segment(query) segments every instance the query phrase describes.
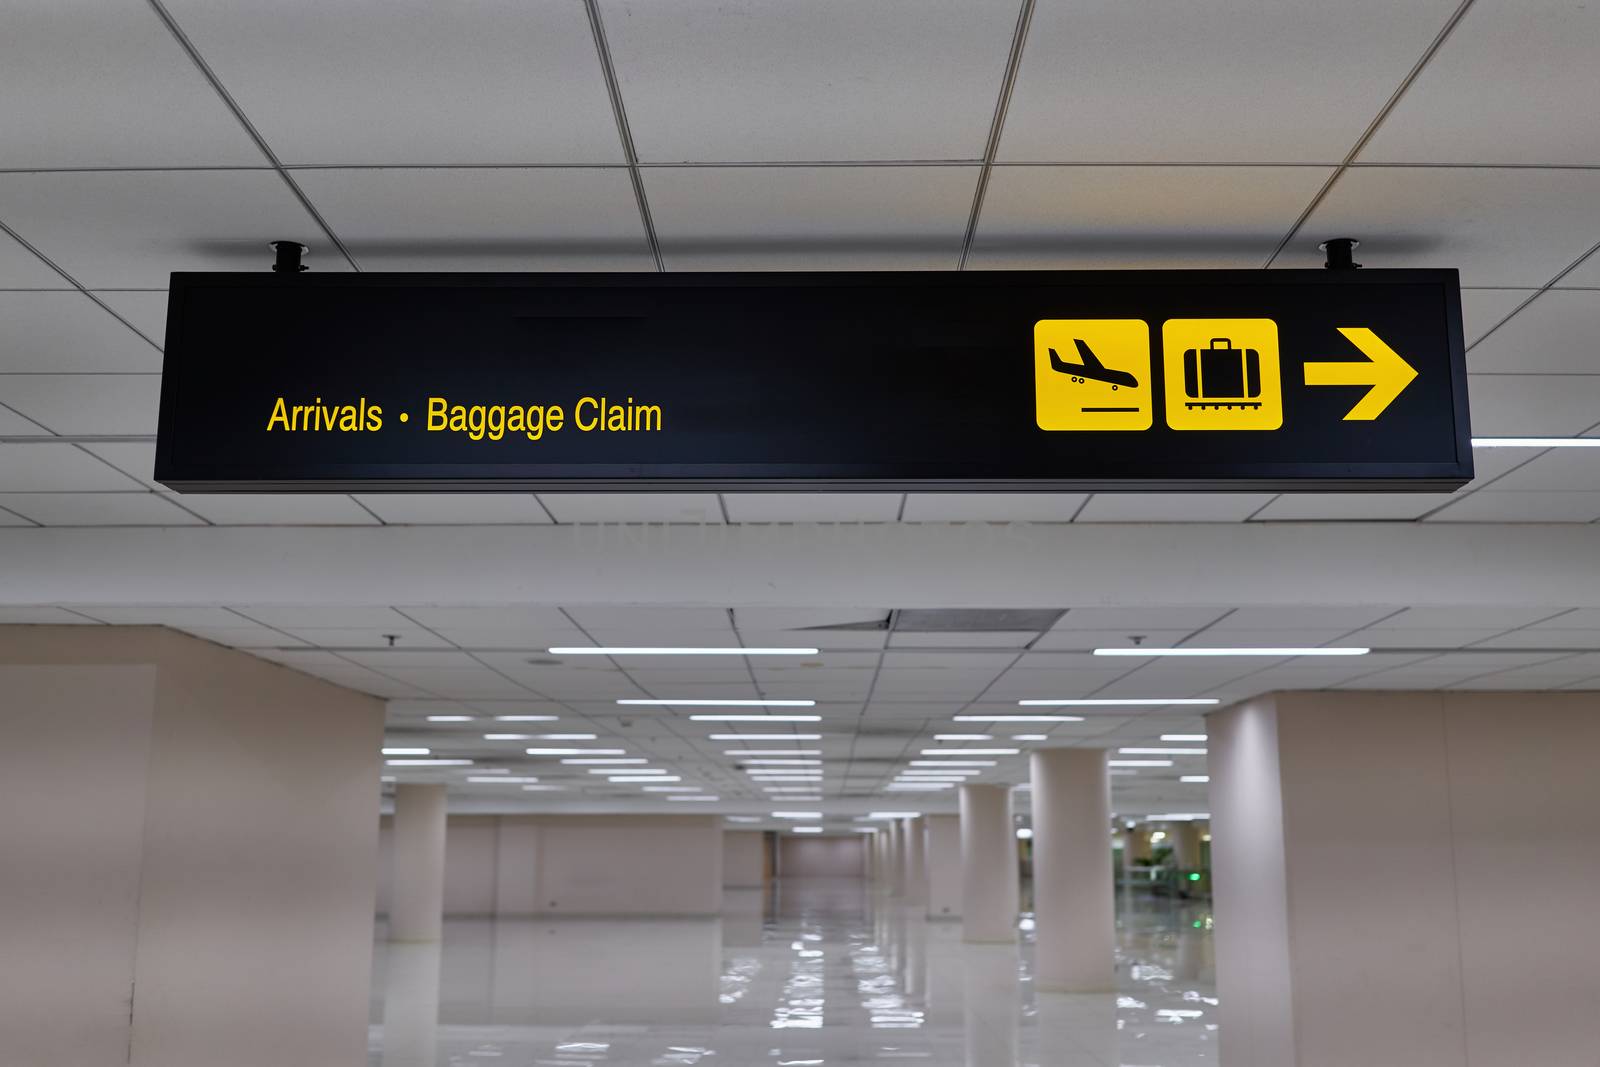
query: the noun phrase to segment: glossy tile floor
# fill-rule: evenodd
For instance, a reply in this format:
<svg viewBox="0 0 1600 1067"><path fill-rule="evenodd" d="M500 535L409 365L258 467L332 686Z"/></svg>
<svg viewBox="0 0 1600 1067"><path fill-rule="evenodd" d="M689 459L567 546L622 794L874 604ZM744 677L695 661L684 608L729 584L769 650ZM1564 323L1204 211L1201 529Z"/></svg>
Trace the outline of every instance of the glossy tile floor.
<svg viewBox="0 0 1600 1067"><path fill-rule="evenodd" d="M387 945L378 928L369 1063L380 1067L674 1065L790 1067L878 1062L938 1067L1183 1067L1217 1062L1210 911L1201 906L1126 894L1119 901L1119 993L1113 997L1034 994L1030 921L1025 915L1021 946L964 945L957 922L930 922L857 882L781 883L769 892L730 892L721 920L463 920L447 922L443 945Z"/></svg>

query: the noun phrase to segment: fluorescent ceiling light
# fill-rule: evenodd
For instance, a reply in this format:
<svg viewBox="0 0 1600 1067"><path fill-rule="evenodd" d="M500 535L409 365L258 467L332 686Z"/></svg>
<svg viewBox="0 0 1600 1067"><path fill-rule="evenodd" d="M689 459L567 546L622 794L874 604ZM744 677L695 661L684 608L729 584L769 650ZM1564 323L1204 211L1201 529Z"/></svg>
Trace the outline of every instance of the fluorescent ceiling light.
<svg viewBox="0 0 1600 1067"><path fill-rule="evenodd" d="M415 767L438 766L464 766L473 764L472 759L404 759L389 759L385 761L387 766L408 766Z"/></svg>
<svg viewBox="0 0 1600 1067"><path fill-rule="evenodd" d="M724 755L732 757L759 756L797 756L820 755L821 749L749 749L745 750L725 750Z"/></svg>
<svg viewBox="0 0 1600 1067"><path fill-rule="evenodd" d="M1145 699L1105 698L1087 698L1085 699L1030 699L1017 701L1020 706L1207 706L1219 704L1219 700L1214 698L1165 698ZM1101 650L1096 650L1096 654L1112 654Z"/></svg>
<svg viewBox="0 0 1600 1067"><path fill-rule="evenodd" d="M888 820L920 817L923 813L919 811L877 811L858 818L865 820Z"/></svg>
<svg viewBox="0 0 1600 1067"><path fill-rule="evenodd" d="M747 766L809 766L814 767L821 766L823 761L815 758L755 758L751 759L747 758L737 761Z"/></svg>
<svg viewBox="0 0 1600 1067"><path fill-rule="evenodd" d="M901 775L955 776L967 776L980 774L984 772L974 769L967 769L951 767L942 767L938 769L913 768L900 771Z"/></svg>
<svg viewBox="0 0 1600 1067"><path fill-rule="evenodd" d="M485 784L524 784L538 782L538 777L507 776L468 776L466 781L470 783Z"/></svg>
<svg viewBox="0 0 1600 1067"><path fill-rule="evenodd" d="M675 785L645 785L641 787L641 792L678 793L700 792L701 787L697 786Z"/></svg>
<svg viewBox="0 0 1600 1067"><path fill-rule="evenodd" d="M525 791L563 791L565 786L542 784L536 784L534 785L525 785L521 787Z"/></svg>
<svg viewBox="0 0 1600 1067"><path fill-rule="evenodd" d="M1471 442L1473 448L1511 447L1544 448L1577 447L1600 447L1600 438L1536 437L1506 437L1480 438L1474 437Z"/></svg>
<svg viewBox="0 0 1600 1067"><path fill-rule="evenodd" d="M1209 783L1209 775L1186 775L1180 777L1180 782L1191 783Z"/></svg>
<svg viewBox="0 0 1600 1067"><path fill-rule="evenodd" d="M819 826L796 826L790 828L792 832L796 833L815 834L819 834L823 832L823 827Z"/></svg>
<svg viewBox="0 0 1600 1067"><path fill-rule="evenodd" d="M718 795L673 795L665 798L670 802L711 802L721 800Z"/></svg>
<svg viewBox="0 0 1600 1067"><path fill-rule="evenodd" d="M786 785L780 786L762 785L762 791L769 793L800 793L807 794L816 792L819 787L816 783L808 785Z"/></svg>
<svg viewBox="0 0 1600 1067"><path fill-rule="evenodd" d="M824 817L823 812L803 811L773 811L769 813L773 818L794 819L820 819Z"/></svg>
<svg viewBox="0 0 1600 1067"><path fill-rule="evenodd" d="M689 717L694 721L726 722L821 722L821 715L787 714L696 714Z"/></svg>
<svg viewBox="0 0 1600 1067"><path fill-rule="evenodd" d="M879 829L875 827L853 827L853 831L857 833L870 834L875 834L879 832Z"/></svg>
<svg viewBox="0 0 1600 1067"><path fill-rule="evenodd" d="M964 755L972 756L977 755L1015 755L1020 753L1021 749L1011 748L985 748L945 749L934 748L920 750L923 756Z"/></svg>
<svg viewBox="0 0 1600 1067"><path fill-rule="evenodd" d="M752 823L759 822L760 818L756 816L738 815L726 815L725 820L729 822L746 823Z"/></svg>
<svg viewBox="0 0 1600 1067"><path fill-rule="evenodd" d="M597 739L597 735L590 733L547 733L537 735L538 738L544 740L593 740Z"/></svg>
<svg viewBox="0 0 1600 1067"><path fill-rule="evenodd" d="M531 740L535 738L535 735L522 733L490 733L483 735L485 740L494 741L510 740L509 741Z"/></svg>
<svg viewBox="0 0 1600 1067"><path fill-rule="evenodd" d="M1208 656L1221 657L1289 657L1312 656L1356 656L1368 654L1371 650L1365 647L1195 647L1167 648L1096 648L1093 655L1102 656L1162 657L1170 656L1179 657Z"/></svg>
<svg viewBox="0 0 1600 1067"><path fill-rule="evenodd" d="M1173 760L1149 759L1119 760L1114 759L1106 761L1109 767L1173 767Z"/></svg>
<svg viewBox="0 0 1600 1067"><path fill-rule="evenodd" d="M648 758L636 757L569 757L559 760L563 765L600 765L645 764L649 762Z"/></svg>
<svg viewBox="0 0 1600 1067"><path fill-rule="evenodd" d="M609 774L654 775L669 773L662 769L653 768L601 766L602 767L587 767L587 773L604 775ZM637 763L645 763L645 760L638 760ZM621 761L626 763L635 761Z"/></svg>
<svg viewBox="0 0 1600 1067"><path fill-rule="evenodd" d="M1204 748L1156 747L1123 747L1118 749L1119 753L1130 755L1206 755L1208 750Z"/></svg>
<svg viewBox="0 0 1600 1067"><path fill-rule="evenodd" d="M912 767L939 767L943 766L958 767L993 767L997 765L997 760L911 760L908 765Z"/></svg>
<svg viewBox="0 0 1600 1067"><path fill-rule="evenodd" d="M615 702L619 705L640 706L725 706L730 707L755 706L811 707L816 705L816 700L804 699L619 699Z"/></svg>
<svg viewBox="0 0 1600 1067"><path fill-rule="evenodd" d="M1209 735L1203 734L1161 734L1160 740L1170 742L1191 741L1206 741Z"/></svg>
<svg viewBox="0 0 1600 1067"><path fill-rule="evenodd" d="M729 742L740 741L819 741L822 735L813 733L777 733L767 734L731 733L715 733L708 735L708 740Z"/></svg>
<svg viewBox="0 0 1600 1067"><path fill-rule="evenodd" d="M954 734L937 734L933 736L936 741L985 741L993 739L993 735L980 733L968 734L952 733Z"/></svg>
<svg viewBox="0 0 1600 1067"><path fill-rule="evenodd" d="M933 791L953 788L953 783L945 782L893 782L884 787L885 791Z"/></svg>
<svg viewBox="0 0 1600 1067"><path fill-rule="evenodd" d="M661 774L656 775L628 774L626 775L615 775L608 777L608 782L619 783L638 783L675 782L682 781L680 776Z"/></svg>
<svg viewBox="0 0 1600 1067"><path fill-rule="evenodd" d="M429 755L431 750L426 747L385 747L381 750L383 755L391 756Z"/></svg>
<svg viewBox="0 0 1600 1067"><path fill-rule="evenodd" d="M816 787L820 787L822 783L821 776L791 775L773 775L754 779L758 782L811 782Z"/></svg>
<svg viewBox="0 0 1600 1067"><path fill-rule="evenodd" d="M1142 818L1146 821L1163 821L1167 822L1180 821L1203 821L1211 819L1209 813L1180 812L1176 813L1148 814Z"/></svg>
<svg viewBox="0 0 1600 1067"><path fill-rule="evenodd" d="M467 722L474 721L475 717L468 715L430 715L425 718L430 722Z"/></svg>
<svg viewBox="0 0 1600 1067"><path fill-rule="evenodd" d="M547 648L551 655L671 655L726 656L806 655L819 654L818 648L683 647L645 646L565 646Z"/></svg>
<svg viewBox="0 0 1600 1067"><path fill-rule="evenodd" d="M525 749L527 755L553 756L586 755L625 755L625 749L588 749L573 747L538 747Z"/></svg>
<svg viewBox="0 0 1600 1067"><path fill-rule="evenodd" d="M1063 723L1084 721L1083 716L1061 715L980 714L960 714L952 717L954 722L1000 722Z"/></svg>
<svg viewBox="0 0 1600 1067"><path fill-rule="evenodd" d="M495 716L496 721L509 722L525 722L558 721L560 716L541 714L507 714Z"/></svg>
<svg viewBox="0 0 1600 1067"><path fill-rule="evenodd" d="M1048 735L1042 734L1015 734L1011 736L1013 740L1022 741L1044 741L1048 740Z"/></svg>
<svg viewBox="0 0 1600 1067"><path fill-rule="evenodd" d="M1017 839L1022 840L1030 840L1033 836L1033 830L1028 827L1018 827L1015 832Z"/></svg>

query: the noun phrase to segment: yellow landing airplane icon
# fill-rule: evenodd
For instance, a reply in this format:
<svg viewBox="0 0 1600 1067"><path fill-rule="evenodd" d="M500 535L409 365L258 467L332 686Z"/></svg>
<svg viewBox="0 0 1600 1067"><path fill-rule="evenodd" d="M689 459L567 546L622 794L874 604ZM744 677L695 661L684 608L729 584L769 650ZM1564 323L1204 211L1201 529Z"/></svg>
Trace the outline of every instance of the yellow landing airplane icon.
<svg viewBox="0 0 1600 1067"><path fill-rule="evenodd" d="M1149 326L1143 319L1116 320L1039 320L1035 326L1036 423L1041 429L1078 431L1147 430L1153 425Z"/></svg>
<svg viewBox="0 0 1600 1067"><path fill-rule="evenodd" d="M1304 365L1305 381L1308 386L1370 386L1369 390L1344 417L1344 421L1374 421L1405 389L1417 376L1417 371L1383 341L1371 329L1356 327L1342 328L1338 331L1366 356L1366 360L1329 362L1309 362Z"/></svg>

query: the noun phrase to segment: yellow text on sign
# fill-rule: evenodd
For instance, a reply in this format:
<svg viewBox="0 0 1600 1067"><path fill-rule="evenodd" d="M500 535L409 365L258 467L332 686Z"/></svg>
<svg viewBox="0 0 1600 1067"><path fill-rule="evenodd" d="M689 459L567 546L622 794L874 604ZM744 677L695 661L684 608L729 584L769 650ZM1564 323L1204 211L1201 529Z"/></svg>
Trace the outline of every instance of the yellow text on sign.
<svg viewBox="0 0 1600 1067"><path fill-rule="evenodd" d="M1173 430L1276 430L1282 426L1283 416L1279 342L1276 322L1270 319L1168 319L1162 328L1166 421Z"/></svg>
<svg viewBox="0 0 1600 1067"><path fill-rule="evenodd" d="M1153 424L1150 330L1146 322L1139 319L1090 319L1082 320L1038 320L1034 329L1036 404L1036 423L1043 430L1085 431L1148 430Z"/></svg>

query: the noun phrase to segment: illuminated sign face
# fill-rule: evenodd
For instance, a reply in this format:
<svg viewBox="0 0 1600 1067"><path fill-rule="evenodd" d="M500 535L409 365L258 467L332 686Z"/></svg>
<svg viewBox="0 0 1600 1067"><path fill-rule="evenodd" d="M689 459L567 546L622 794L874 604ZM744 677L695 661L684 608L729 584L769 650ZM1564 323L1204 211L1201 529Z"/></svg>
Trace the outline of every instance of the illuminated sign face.
<svg viewBox="0 0 1600 1067"><path fill-rule="evenodd" d="M412 491L851 488L882 490L1425 489L1453 488L1472 477L1457 283L1454 271L1339 271L1043 272L627 275L372 275L178 274L173 276L156 475L179 491Z"/></svg>

